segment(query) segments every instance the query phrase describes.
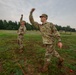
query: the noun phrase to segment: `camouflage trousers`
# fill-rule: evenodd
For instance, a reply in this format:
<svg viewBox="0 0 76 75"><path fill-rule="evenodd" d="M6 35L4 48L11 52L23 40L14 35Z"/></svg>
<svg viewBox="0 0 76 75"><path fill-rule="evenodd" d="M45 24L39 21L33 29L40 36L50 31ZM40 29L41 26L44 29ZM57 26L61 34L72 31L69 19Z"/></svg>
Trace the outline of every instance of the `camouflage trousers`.
<svg viewBox="0 0 76 75"><path fill-rule="evenodd" d="M45 61L50 61L53 55L54 56L58 58L60 58L60 57L59 53L55 50L55 48L53 44L47 44L46 47L47 47L45 55Z"/></svg>
<svg viewBox="0 0 76 75"><path fill-rule="evenodd" d="M18 42L20 49L23 49L24 45L23 47L23 35L18 35Z"/></svg>

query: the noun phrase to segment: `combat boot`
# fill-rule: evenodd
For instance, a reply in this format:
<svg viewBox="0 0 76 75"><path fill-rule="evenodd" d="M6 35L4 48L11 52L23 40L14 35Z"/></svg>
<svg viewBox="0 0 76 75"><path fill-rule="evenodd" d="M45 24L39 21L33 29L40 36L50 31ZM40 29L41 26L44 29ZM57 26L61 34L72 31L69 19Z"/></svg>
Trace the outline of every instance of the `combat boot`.
<svg viewBox="0 0 76 75"><path fill-rule="evenodd" d="M44 64L43 69L42 67L42 72L47 72L48 71L48 67L50 63L51 62L46 61Z"/></svg>
<svg viewBox="0 0 76 75"><path fill-rule="evenodd" d="M62 67L63 66L63 62L65 60L61 57L60 56L58 63L58 67Z"/></svg>

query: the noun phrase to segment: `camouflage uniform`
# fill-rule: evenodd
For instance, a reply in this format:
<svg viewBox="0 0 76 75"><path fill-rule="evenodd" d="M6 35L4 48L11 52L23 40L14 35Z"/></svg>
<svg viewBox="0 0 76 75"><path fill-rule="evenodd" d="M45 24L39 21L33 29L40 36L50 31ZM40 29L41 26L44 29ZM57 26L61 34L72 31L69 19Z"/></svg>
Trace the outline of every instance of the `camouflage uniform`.
<svg viewBox="0 0 76 75"><path fill-rule="evenodd" d="M45 55L45 59L46 61L50 61L50 60L53 55L59 58L60 58L60 57L59 53L55 50L55 38L57 38L59 42L60 41L61 41L59 32L57 30L53 23L47 22L43 24L40 24L34 21L33 17L31 12L30 11L30 16L29 17L30 21L32 24L33 25L37 28L39 28L40 31L42 36L43 42L44 45L45 43L47 47Z"/></svg>
<svg viewBox="0 0 76 75"><path fill-rule="evenodd" d="M18 30L18 43L20 47L20 49L23 49L23 37L25 33L26 28L25 25L23 26L20 25L19 29ZM22 18L21 16L20 22L21 24L22 20L23 16Z"/></svg>

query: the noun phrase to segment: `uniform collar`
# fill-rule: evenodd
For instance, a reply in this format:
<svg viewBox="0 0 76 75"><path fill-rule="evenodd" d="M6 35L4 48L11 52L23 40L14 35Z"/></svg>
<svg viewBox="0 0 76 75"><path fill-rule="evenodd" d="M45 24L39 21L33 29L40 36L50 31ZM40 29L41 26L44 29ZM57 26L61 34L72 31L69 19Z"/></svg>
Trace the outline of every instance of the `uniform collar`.
<svg viewBox="0 0 76 75"><path fill-rule="evenodd" d="M49 23L47 22L46 22L41 25L43 25Z"/></svg>

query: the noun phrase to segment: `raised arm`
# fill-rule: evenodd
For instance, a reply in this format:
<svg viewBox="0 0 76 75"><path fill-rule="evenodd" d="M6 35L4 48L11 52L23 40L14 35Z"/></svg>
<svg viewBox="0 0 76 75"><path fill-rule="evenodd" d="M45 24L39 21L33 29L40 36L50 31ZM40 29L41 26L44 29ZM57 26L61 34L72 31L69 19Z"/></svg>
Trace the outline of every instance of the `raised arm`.
<svg viewBox="0 0 76 75"><path fill-rule="evenodd" d="M32 25L33 25L37 28L39 28L39 23L34 21L33 14L33 13L35 9L33 8L30 12L29 19Z"/></svg>
<svg viewBox="0 0 76 75"><path fill-rule="evenodd" d="M21 23L23 19L23 15L22 13L20 20L20 24Z"/></svg>

